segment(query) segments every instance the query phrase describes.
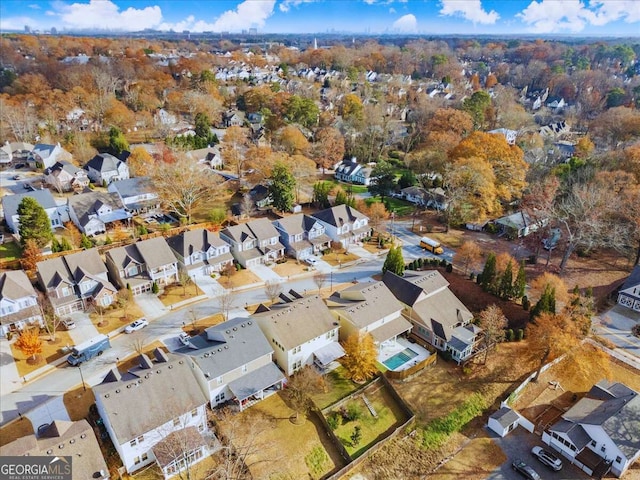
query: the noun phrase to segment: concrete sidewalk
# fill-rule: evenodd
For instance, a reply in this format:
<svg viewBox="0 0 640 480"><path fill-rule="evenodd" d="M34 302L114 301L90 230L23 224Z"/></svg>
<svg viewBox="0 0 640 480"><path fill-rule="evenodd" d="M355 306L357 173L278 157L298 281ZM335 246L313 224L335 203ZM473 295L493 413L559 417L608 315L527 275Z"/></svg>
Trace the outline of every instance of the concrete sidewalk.
<svg viewBox="0 0 640 480"><path fill-rule="evenodd" d="M0 339L0 391L3 396L19 389L22 385L22 381L19 375L10 347L10 342L5 336Z"/></svg>

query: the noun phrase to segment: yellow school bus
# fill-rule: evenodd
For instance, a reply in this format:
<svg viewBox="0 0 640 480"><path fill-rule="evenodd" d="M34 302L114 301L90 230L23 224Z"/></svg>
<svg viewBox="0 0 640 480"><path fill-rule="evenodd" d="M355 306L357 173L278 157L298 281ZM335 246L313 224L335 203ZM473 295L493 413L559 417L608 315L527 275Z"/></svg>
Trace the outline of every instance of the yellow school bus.
<svg viewBox="0 0 640 480"><path fill-rule="evenodd" d="M426 237L422 237L419 246L437 255L440 255L444 253L444 251L440 243L430 238Z"/></svg>

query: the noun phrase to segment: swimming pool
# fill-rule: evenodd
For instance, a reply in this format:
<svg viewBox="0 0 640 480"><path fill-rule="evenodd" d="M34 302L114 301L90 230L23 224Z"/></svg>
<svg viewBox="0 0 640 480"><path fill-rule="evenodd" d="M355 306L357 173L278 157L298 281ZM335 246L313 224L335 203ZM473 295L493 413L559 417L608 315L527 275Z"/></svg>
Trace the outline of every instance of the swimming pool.
<svg viewBox="0 0 640 480"><path fill-rule="evenodd" d="M394 355L383 362L384 365L390 370L395 370L401 366L415 357L420 355L414 351L410 348L406 348L406 349Z"/></svg>

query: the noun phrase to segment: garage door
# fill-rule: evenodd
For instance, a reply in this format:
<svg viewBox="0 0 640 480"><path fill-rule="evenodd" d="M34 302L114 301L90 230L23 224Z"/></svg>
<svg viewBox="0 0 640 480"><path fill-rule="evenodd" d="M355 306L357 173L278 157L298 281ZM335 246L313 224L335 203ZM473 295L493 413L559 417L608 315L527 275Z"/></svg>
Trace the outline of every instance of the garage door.
<svg viewBox="0 0 640 480"><path fill-rule="evenodd" d="M146 284L140 285L133 288L132 291L133 295L138 295L147 292L151 291L152 287L152 284L148 283Z"/></svg>
<svg viewBox="0 0 640 480"><path fill-rule="evenodd" d="M78 312L83 311L81 302L75 302L75 303L59 307L57 308L58 315L66 315L70 314L74 312Z"/></svg>

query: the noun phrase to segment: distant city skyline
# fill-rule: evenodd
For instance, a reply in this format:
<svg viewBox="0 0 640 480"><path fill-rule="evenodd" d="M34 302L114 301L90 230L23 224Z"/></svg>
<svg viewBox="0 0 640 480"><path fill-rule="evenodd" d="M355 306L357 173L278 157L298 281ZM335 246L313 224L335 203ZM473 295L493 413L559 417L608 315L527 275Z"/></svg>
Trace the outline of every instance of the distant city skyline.
<svg viewBox="0 0 640 480"><path fill-rule="evenodd" d="M96 30L119 32L135 32L147 29L182 32L226 32L237 33L250 30L260 33L302 33L307 34L337 32L360 34L492 35L558 35L640 37L640 0L316 0L247 0L243 1L213 0L52 0L1 0L0 5L0 32L25 31L25 26L31 30L48 31L55 27L58 32Z"/></svg>

